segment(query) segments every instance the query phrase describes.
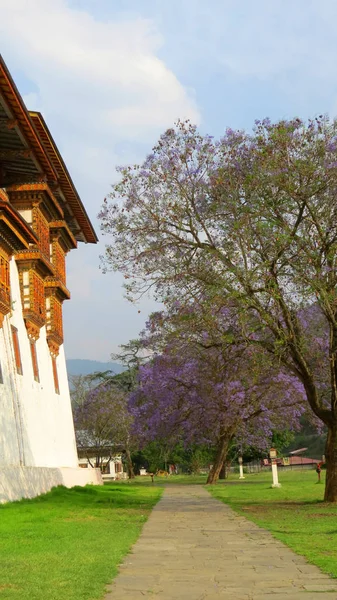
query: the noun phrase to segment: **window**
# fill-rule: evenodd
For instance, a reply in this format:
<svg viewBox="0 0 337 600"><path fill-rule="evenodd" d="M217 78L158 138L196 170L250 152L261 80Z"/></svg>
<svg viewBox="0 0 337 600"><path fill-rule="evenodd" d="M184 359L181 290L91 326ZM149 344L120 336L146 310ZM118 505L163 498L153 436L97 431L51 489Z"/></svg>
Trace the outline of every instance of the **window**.
<svg viewBox="0 0 337 600"><path fill-rule="evenodd" d="M42 278L35 272L32 272L31 281L32 289L33 307L32 307L35 313L39 318L44 320L46 317L45 299L44 282Z"/></svg>
<svg viewBox="0 0 337 600"><path fill-rule="evenodd" d="M55 269L57 278L58 277L65 285L66 281L66 273L65 256L65 252L59 243L58 239L54 239L50 246L50 257L51 255L50 261L53 265Z"/></svg>
<svg viewBox="0 0 337 600"><path fill-rule="evenodd" d="M39 382L39 372L37 356L36 343L34 340L30 340L30 346L32 362L33 370L34 377L35 381Z"/></svg>
<svg viewBox="0 0 337 600"><path fill-rule="evenodd" d="M12 333L13 346L17 373L22 375L23 371L22 370L22 366L20 350L19 343L18 332L17 328L12 325L11 327Z"/></svg>
<svg viewBox="0 0 337 600"><path fill-rule="evenodd" d="M54 265L58 276L65 285L66 282L65 258L65 254L58 242L55 242L55 261Z"/></svg>
<svg viewBox="0 0 337 600"><path fill-rule="evenodd" d="M61 343L63 338L63 329L62 310L62 306L61 302L53 296L51 297L47 297L45 301L46 319L46 324L47 334L56 334L60 339L59 343Z"/></svg>
<svg viewBox="0 0 337 600"><path fill-rule="evenodd" d="M57 368L56 357L52 356L52 364L54 381L55 391L58 394L60 394L59 385L58 375Z"/></svg>
<svg viewBox="0 0 337 600"><path fill-rule="evenodd" d="M10 289L9 268L9 263L8 258L0 254L0 299L6 304L10 304Z"/></svg>
<svg viewBox="0 0 337 600"><path fill-rule="evenodd" d="M28 270L22 273L22 282L23 302L23 307L26 311L30 309L30 274Z"/></svg>
<svg viewBox="0 0 337 600"><path fill-rule="evenodd" d="M49 259L50 255L49 229L49 226L47 221L42 214L39 207L35 207L33 215L33 229L37 234L39 239L38 246L40 251Z"/></svg>
<svg viewBox="0 0 337 600"><path fill-rule="evenodd" d="M62 308L62 304L55 298L54 297L53 308L53 326L54 330L58 335L62 340L63 338L63 329Z"/></svg>

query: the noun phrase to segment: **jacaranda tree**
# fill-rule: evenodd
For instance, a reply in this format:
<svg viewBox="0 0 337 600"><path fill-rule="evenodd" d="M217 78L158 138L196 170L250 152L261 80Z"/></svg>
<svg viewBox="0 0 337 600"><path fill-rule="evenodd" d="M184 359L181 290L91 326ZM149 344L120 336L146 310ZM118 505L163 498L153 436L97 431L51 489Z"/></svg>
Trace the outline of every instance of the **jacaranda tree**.
<svg viewBox="0 0 337 600"><path fill-rule="evenodd" d="M81 403L74 407L74 420L77 445L87 457L92 466L104 468L116 453L124 453L126 460L129 477L134 478L131 456L134 438L132 431L133 418L128 409L128 394L116 384L110 380L102 383L89 390ZM94 464L91 462L94 454Z"/></svg>
<svg viewBox="0 0 337 600"><path fill-rule="evenodd" d="M302 383L312 412L327 426L326 458L327 468L325 501L337 502L337 273L336 262L337 240L337 122L321 117L305 123L299 119L272 124L268 119L257 123L252 133L228 130L220 142L199 134L194 126L182 121L165 133L141 167L133 166L120 169L120 181L114 188L110 201L106 200L100 214L103 232L112 235L112 242L106 246L105 267L122 270L127 280L127 292L131 297L153 288L156 297L170 304L177 298L186 301L205 292L235 301L242 335L250 346L259 345L270 353ZM318 311L317 344L308 317L311 311ZM312 358L312 344L320 346L321 360L318 368Z"/></svg>
<svg viewBox="0 0 337 600"><path fill-rule="evenodd" d="M138 437L144 441L166 440L174 445L181 442L186 446L205 444L215 448L213 464L208 477L208 483L216 483L226 461L228 450L234 437L241 447L252 445L264 449L269 447L274 429L281 431L299 427L300 416L303 412L303 386L295 377L278 369L273 371L267 361L263 367L258 349L245 348L232 344L227 346L221 345L206 348L179 337L163 348L163 352L154 356L152 360L140 368L138 387L131 396L129 406L134 416L134 425Z"/></svg>

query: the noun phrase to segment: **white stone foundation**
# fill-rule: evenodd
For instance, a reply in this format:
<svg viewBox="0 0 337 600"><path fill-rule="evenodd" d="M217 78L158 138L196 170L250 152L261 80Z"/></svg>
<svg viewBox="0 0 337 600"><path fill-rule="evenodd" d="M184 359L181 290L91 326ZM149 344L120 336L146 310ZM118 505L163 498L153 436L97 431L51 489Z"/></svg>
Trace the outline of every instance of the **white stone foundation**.
<svg viewBox="0 0 337 600"><path fill-rule="evenodd" d="M52 488L61 485L70 488L77 485L82 486L89 484L102 485L103 482L101 473L99 469L68 468L69 467L57 468L35 467L8 467L4 468L0 468L0 503L11 501L19 500L23 498L32 498L47 492Z"/></svg>

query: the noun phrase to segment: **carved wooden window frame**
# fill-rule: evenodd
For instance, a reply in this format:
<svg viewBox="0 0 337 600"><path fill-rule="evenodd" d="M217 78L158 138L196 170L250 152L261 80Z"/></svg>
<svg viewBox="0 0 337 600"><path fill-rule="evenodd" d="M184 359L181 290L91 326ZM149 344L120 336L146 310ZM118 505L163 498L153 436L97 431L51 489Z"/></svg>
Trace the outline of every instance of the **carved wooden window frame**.
<svg viewBox="0 0 337 600"><path fill-rule="evenodd" d="M7 254L1 251L0 252L0 286L8 300L10 303L10 273L9 258Z"/></svg>
<svg viewBox="0 0 337 600"><path fill-rule="evenodd" d="M2 327L4 318L11 310L11 298L10 275L10 257L2 247L0 250L0 328Z"/></svg>
<svg viewBox="0 0 337 600"><path fill-rule="evenodd" d="M39 205L33 206L33 220L32 227L35 232L39 238L38 247L42 254L49 260L50 258L50 237L49 224L47 220L40 209Z"/></svg>

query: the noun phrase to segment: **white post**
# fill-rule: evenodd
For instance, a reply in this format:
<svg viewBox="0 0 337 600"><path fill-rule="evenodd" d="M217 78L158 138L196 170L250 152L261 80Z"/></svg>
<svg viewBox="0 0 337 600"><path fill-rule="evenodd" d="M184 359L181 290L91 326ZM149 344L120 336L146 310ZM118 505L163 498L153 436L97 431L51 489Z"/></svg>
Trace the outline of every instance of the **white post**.
<svg viewBox="0 0 337 600"><path fill-rule="evenodd" d="M276 458L277 452L274 448L270 448L270 454L272 470L273 481L272 488L277 488L281 487L281 485L278 480L278 475Z"/></svg>
<svg viewBox="0 0 337 600"><path fill-rule="evenodd" d="M241 456L238 458L240 474L239 479L245 479L243 472L243 460Z"/></svg>

